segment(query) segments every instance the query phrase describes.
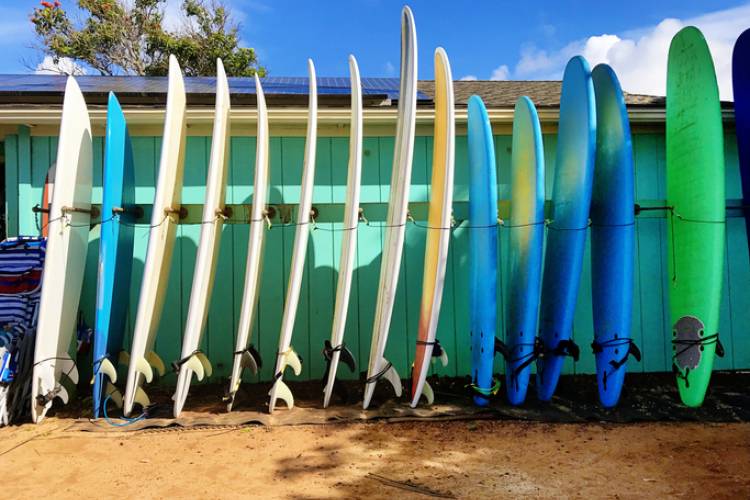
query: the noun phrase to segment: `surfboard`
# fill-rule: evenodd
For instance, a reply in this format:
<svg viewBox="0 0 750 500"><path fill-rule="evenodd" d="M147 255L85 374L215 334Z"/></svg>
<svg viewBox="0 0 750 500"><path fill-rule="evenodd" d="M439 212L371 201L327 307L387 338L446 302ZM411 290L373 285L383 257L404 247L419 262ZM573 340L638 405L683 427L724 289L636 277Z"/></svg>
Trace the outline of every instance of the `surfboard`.
<svg viewBox="0 0 750 500"><path fill-rule="evenodd" d="M436 336L445 279L451 226L455 151L455 118L453 84L449 61L445 50L439 47L435 52L434 60L435 68L435 115L432 174L425 253L425 260L416 352L412 372L411 406L416 407L422 394L430 405L434 402L434 392L426 379L431 361L435 358L439 358L443 366L447 366L448 360L446 351L439 343Z"/></svg>
<svg viewBox="0 0 750 500"><path fill-rule="evenodd" d="M673 38L668 55L666 122L666 180L667 204L671 209L668 231L669 306L672 329L673 361L680 396L684 405L696 407L702 404L708 387L716 351L721 354L718 329L725 251L725 172L722 118L716 76L710 52L702 33L696 27L685 27Z"/></svg>
<svg viewBox="0 0 750 500"><path fill-rule="evenodd" d="M330 341L325 344L323 352L327 363L323 379L327 382L324 388L324 408L328 408L335 385L337 369L342 357L351 370L355 370L354 355L349 351L344 342L344 337L353 273L355 265L361 182L362 150L363 137L362 94L360 75L357 62L354 56L350 54L349 61L351 88L351 109L347 187L346 191L347 195L344 209L343 234L331 337Z"/></svg>
<svg viewBox="0 0 750 500"><path fill-rule="evenodd" d="M502 230L508 231L508 284L506 310L505 342L507 346L505 378L507 399L513 405L522 404L526 397L532 364L534 360L536 334L538 330L538 318L541 289L545 214L545 168L543 142L537 111L532 101L524 96L517 100L514 113L512 144L510 200L510 215L508 223Z"/></svg>
<svg viewBox="0 0 750 500"><path fill-rule="evenodd" d="M277 399L282 399L290 410L294 405L294 399L290 389L283 381L284 372L287 367L291 367L295 375L301 375L301 360L291 345L291 340L298 306L310 230L309 224L313 220L311 211L316 157L317 127L317 81L313 61L308 59L309 87L308 119L299 205L291 265L274 372L274 381L269 394L269 414L274 412Z"/></svg>
<svg viewBox="0 0 750 500"><path fill-rule="evenodd" d="M269 133L266 103L260 80L256 74L255 82L257 101L257 133L255 171L252 206L251 211L244 289L234 355L232 372L228 389L223 401L227 404L227 411L231 411L241 380L242 371L247 368L256 375L262 361L256 349L249 343L258 299L266 227L266 205L269 187Z"/></svg>
<svg viewBox="0 0 750 500"><path fill-rule="evenodd" d="M75 331L86 260L91 213L92 167L93 163L91 125L85 100L75 79L69 76L66 84L58 144L56 185L51 205L36 337L32 382L31 409L32 419L36 424L42 421L55 398L67 404L69 397L65 386L61 384L61 378L67 378L74 386L78 381L78 372L74 361L70 355L70 344Z"/></svg>
<svg viewBox="0 0 750 500"><path fill-rule="evenodd" d="M171 55L169 61L168 93L157 184L153 207L148 246L136 317L128 368L127 382L123 407L124 414L129 416L135 403L144 408L150 405L150 400L141 386L143 382L150 383L153 379L155 370L160 376L165 373L164 363L153 350L166 294L181 205L181 194L183 179L186 124L185 119L186 97L183 79L179 65L175 57Z"/></svg>
<svg viewBox="0 0 750 500"><path fill-rule="evenodd" d="M135 212L134 170L132 147L124 114L114 93L110 93L108 98L103 179L103 193L100 232L96 308L93 348L93 418L99 418L107 395L117 407L122 407L122 394L116 387L118 379L117 366L123 347L123 340L126 324L133 255Z"/></svg>
<svg viewBox="0 0 750 500"><path fill-rule="evenodd" d="M468 258L469 274L470 338L472 388L474 392L474 403L486 407L498 388L493 382L493 369L497 316L498 207L497 178L493 133L484 103L479 96L473 95L468 102L469 205L469 253Z"/></svg>
<svg viewBox="0 0 750 500"><path fill-rule="evenodd" d="M577 360L578 348L571 338L588 227L596 144L596 110L594 90L589 65L583 57L577 56L568 61L563 78L552 199L552 217L548 226L547 243L544 265L540 313L541 356L537 358L537 392L540 400L547 401L552 397L557 385L565 357L570 356Z"/></svg>
<svg viewBox="0 0 750 500"><path fill-rule="evenodd" d="M385 235L368 367L368 372L365 386L363 408L368 409L377 381L384 378L390 382L397 396L401 397L402 389L400 377L393 366L384 356L389 331L401 262L407 217L414 144L417 88L417 40L413 14L409 7L403 7L401 22L401 48L400 89L398 103L398 113L388 210L384 231Z"/></svg>
<svg viewBox="0 0 750 500"><path fill-rule="evenodd" d="M734 98L735 120L738 155L742 187L743 206L750 207L750 28L741 34L735 43L732 60L732 73ZM750 210L745 208L745 216L746 232L750 243Z"/></svg>
<svg viewBox="0 0 750 500"><path fill-rule="evenodd" d="M634 164L629 122L625 101L615 72L607 64L600 64L591 71L596 98L597 126L597 138L591 209L591 255L592 307L594 326L594 340L592 347L595 355L599 398L602 405L608 409L617 405L624 382L627 358L631 355L640 360L640 352L631 339L632 307L634 280L635 239L634 198Z"/></svg>
<svg viewBox="0 0 750 500"><path fill-rule="evenodd" d="M225 204L225 196L228 167L230 126L229 120L230 108L230 97L228 81L221 59L217 59L217 66L215 111L211 150L199 242L181 354L181 358L176 364L179 370L174 400L173 413L175 418L179 417L188 394L190 385L194 374L199 381L212 374L212 367L205 354L199 348L206 322L212 293L222 231L226 217Z"/></svg>

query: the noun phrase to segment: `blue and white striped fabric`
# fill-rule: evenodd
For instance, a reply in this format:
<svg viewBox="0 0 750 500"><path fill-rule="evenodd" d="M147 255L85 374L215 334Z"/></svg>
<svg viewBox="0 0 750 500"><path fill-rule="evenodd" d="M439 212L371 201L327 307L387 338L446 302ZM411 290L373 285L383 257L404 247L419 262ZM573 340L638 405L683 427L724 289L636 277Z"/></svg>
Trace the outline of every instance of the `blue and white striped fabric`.
<svg viewBox="0 0 750 500"><path fill-rule="evenodd" d="M41 281L46 243L46 239L34 237L20 237L6 240L0 243L0 347L8 345L27 330L35 326L41 291Z"/></svg>

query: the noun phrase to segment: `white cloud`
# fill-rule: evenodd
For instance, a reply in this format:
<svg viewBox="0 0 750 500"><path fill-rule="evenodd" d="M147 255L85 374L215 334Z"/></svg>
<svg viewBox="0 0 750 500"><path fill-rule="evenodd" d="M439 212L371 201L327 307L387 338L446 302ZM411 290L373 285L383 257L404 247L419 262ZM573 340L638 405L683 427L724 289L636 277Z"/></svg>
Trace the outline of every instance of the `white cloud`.
<svg viewBox="0 0 750 500"><path fill-rule="evenodd" d="M460 81L477 81L478 79L476 75L466 75L462 77L461 76Z"/></svg>
<svg viewBox="0 0 750 500"><path fill-rule="evenodd" d="M490 80L500 81L498 80L508 80L510 75L510 68L506 65L501 65L492 72Z"/></svg>
<svg viewBox="0 0 750 500"><path fill-rule="evenodd" d="M396 73L396 68L394 64L390 61L387 61L384 66L385 74L388 76L394 76Z"/></svg>
<svg viewBox="0 0 750 500"><path fill-rule="evenodd" d="M87 74L85 68L77 64L71 58L60 58L56 63L52 56L45 56L44 60L38 64L35 70L35 74L75 75L74 76Z"/></svg>
<svg viewBox="0 0 750 500"><path fill-rule="evenodd" d="M734 43L739 34L750 25L750 3L739 7L709 13L690 19L665 19L655 26L640 29L620 34L596 34L584 40L574 41L555 51L547 51L530 44L522 48L520 60L511 75L516 79L559 79L569 58L579 53L587 58L592 66L601 63L608 63L615 69L625 90L634 93L664 95L666 88L666 70L668 50L672 37L682 28L689 25L697 26L704 33L713 56L722 99L731 99L731 56Z"/></svg>

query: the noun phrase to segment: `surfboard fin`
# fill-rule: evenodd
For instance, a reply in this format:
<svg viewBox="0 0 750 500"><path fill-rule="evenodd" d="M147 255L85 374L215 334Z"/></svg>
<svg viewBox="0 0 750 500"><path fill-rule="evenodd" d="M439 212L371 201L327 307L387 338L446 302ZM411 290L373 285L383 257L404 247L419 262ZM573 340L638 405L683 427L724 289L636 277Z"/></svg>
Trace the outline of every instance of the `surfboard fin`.
<svg viewBox="0 0 750 500"><path fill-rule="evenodd" d="M434 402L434 392L430 385L428 381L425 380L424 385L422 391L422 395L426 400L428 405L432 405Z"/></svg>
<svg viewBox="0 0 750 500"><path fill-rule="evenodd" d="M495 336L494 349L494 354L501 354L506 361L510 359L511 352L509 348L503 341L496 337Z"/></svg>
<svg viewBox="0 0 750 500"><path fill-rule="evenodd" d="M146 359L150 365L154 368L161 378L165 375L166 371L164 362L161 359L154 351L149 351L146 355Z"/></svg>
<svg viewBox="0 0 750 500"><path fill-rule="evenodd" d="M291 367L295 375L300 375L302 367L301 366L301 360L297 353L290 346L282 355L280 352L281 360L280 358L279 372L282 373L285 371L286 367Z"/></svg>
<svg viewBox="0 0 750 500"><path fill-rule="evenodd" d="M562 356L568 356L572 358L576 362L579 360L580 350L578 345L571 339L566 339L564 340L560 340L557 346L551 351L553 355Z"/></svg>
<svg viewBox="0 0 750 500"><path fill-rule="evenodd" d="M269 395L273 394L275 389L277 399L281 399L287 404L287 408L291 410L294 406L294 398L288 386L279 378L275 381L274 385L269 393ZM273 413L274 407L269 407L269 411Z"/></svg>
<svg viewBox="0 0 750 500"><path fill-rule="evenodd" d="M58 388L57 386L55 393L56 391L55 397L59 398L62 402L63 404L67 405L69 401L69 394L67 390L62 384L58 384Z"/></svg>
<svg viewBox="0 0 750 500"><path fill-rule="evenodd" d="M251 345L241 352L241 357L240 364L242 368L249 368L253 375L257 375L258 371L262 368L262 360L259 352L255 349L253 345Z"/></svg>
<svg viewBox="0 0 750 500"><path fill-rule="evenodd" d="M124 351L120 351L118 355L118 364L121 365L125 366L129 365L130 360L130 356L128 352Z"/></svg>
<svg viewBox="0 0 750 500"><path fill-rule="evenodd" d="M110 397L110 400L114 403L117 408L122 409L123 405L123 398L120 392L113 384L108 382L105 391L105 395Z"/></svg>
<svg viewBox="0 0 750 500"><path fill-rule="evenodd" d="M137 387L134 397L134 403L138 404L144 409L151 405L150 399L145 392L141 387Z"/></svg>
<svg viewBox="0 0 750 500"><path fill-rule="evenodd" d="M445 350L442 346L437 339L434 342L432 353L432 357L431 362L434 363L436 359L439 359L443 367L446 367L448 364L448 358L447 354Z"/></svg>
<svg viewBox="0 0 750 500"><path fill-rule="evenodd" d="M153 379L153 371L151 366L145 357L143 357L138 359L135 366L135 370L143 376L146 383L151 383Z"/></svg>
<svg viewBox="0 0 750 500"><path fill-rule="evenodd" d="M112 384L115 384L117 381L117 371L114 365L109 359L105 357L100 361L99 371L108 377Z"/></svg>
<svg viewBox="0 0 750 500"><path fill-rule="evenodd" d="M202 381L206 376L210 377L212 374L212 367L209 360L207 358L202 352L198 351L188 357L188 359L181 364L181 368L184 367L193 371L196 375L198 381Z"/></svg>
<svg viewBox="0 0 750 500"><path fill-rule="evenodd" d="M382 377L389 381L393 388L397 397L402 397L402 389L403 391L401 380L394 366L383 357L383 361L389 365L387 369L383 372Z"/></svg>
<svg viewBox="0 0 750 500"><path fill-rule="evenodd" d="M60 365L60 372L70 380L73 384L77 384L79 380L79 375L76 364L69 355L63 353L58 361Z"/></svg>

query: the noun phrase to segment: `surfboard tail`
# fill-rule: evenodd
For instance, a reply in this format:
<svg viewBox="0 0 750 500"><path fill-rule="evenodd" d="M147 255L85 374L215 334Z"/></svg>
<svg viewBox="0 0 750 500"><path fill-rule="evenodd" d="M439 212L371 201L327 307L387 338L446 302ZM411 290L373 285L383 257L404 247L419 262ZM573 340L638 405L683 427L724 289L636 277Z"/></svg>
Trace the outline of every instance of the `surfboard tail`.
<svg viewBox="0 0 750 500"><path fill-rule="evenodd" d="M344 401L348 401L348 393L342 384L336 384L336 375L339 362L343 361L349 368L353 374L356 370L356 363L352 353L343 342L335 347L328 339L324 343L323 355L326 361L326 366L323 378L326 382L324 389L324 397L323 408L329 407L331 395L335 391Z"/></svg>
<svg viewBox="0 0 750 500"><path fill-rule="evenodd" d="M416 360L412 372L411 408L413 408L417 406L421 397L425 397L428 405L434 404L434 392L426 379L429 366L439 360L442 366L446 367L448 363L448 358L447 353L436 338L434 341L417 341Z"/></svg>
<svg viewBox="0 0 750 500"><path fill-rule="evenodd" d="M382 378L386 379L392 386L397 397L401 397L403 389L400 377L395 368L387 359L381 357L381 360L377 367L383 367L373 374L371 369L368 373L368 379L366 380L365 393L363 403L363 410L368 408L372 398L376 384Z"/></svg>
<svg viewBox="0 0 750 500"><path fill-rule="evenodd" d="M253 375L257 375L263 364L262 359L259 353L251 343L246 349L234 352L235 358L232 375L230 378L229 385L222 401L227 405L227 411L231 411L233 406L234 400L240 386L242 373L244 369L249 369Z"/></svg>

